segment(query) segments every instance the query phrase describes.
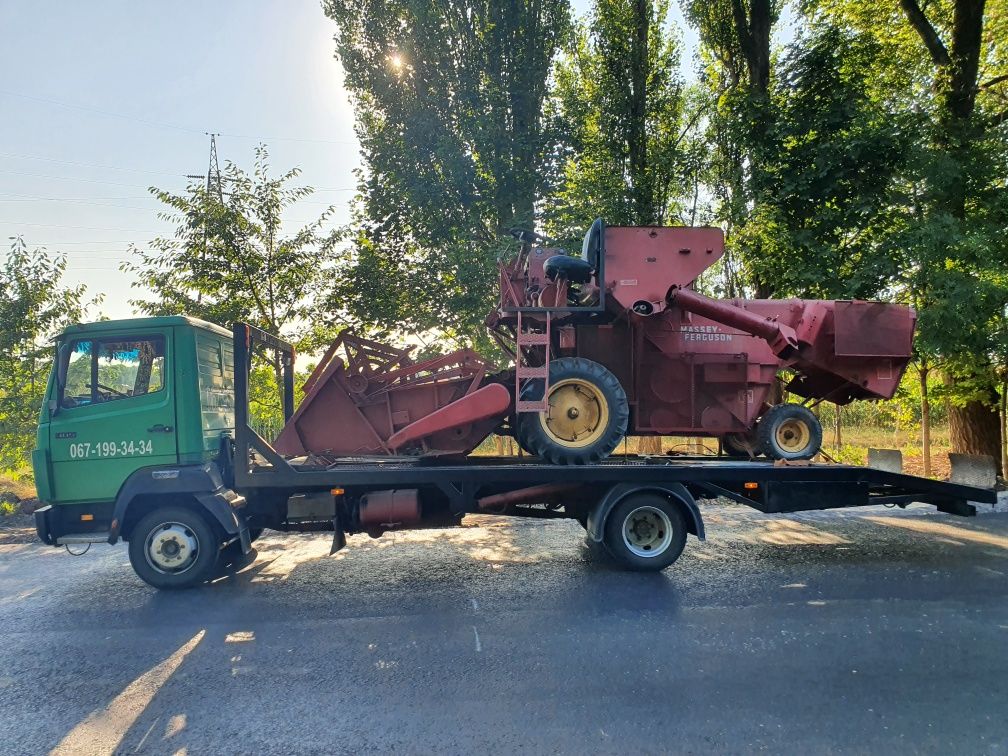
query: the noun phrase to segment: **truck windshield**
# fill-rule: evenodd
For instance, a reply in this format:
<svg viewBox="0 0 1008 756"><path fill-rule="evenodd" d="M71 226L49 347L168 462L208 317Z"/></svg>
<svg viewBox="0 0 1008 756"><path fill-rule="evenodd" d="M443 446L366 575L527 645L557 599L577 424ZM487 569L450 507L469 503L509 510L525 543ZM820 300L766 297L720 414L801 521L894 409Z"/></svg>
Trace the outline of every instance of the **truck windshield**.
<svg viewBox="0 0 1008 756"><path fill-rule="evenodd" d="M67 363L61 373L66 376L61 392L60 404L64 409L104 402L128 399L162 390L164 383L164 338L159 336L138 339L117 337L106 339L80 339L73 342L71 349L64 352Z"/></svg>

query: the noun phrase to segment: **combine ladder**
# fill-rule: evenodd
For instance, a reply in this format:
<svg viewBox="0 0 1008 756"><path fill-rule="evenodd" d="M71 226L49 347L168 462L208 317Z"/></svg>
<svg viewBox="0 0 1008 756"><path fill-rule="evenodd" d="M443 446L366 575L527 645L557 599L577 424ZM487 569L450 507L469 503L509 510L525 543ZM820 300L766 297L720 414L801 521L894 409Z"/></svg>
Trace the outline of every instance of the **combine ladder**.
<svg viewBox="0 0 1008 756"><path fill-rule="evenodd" d="M522 315L519 310L518 314L516 335L515 384L515 407L517 413L543 412L548 410L549 376L551 321L551 315L548 311L545 315L545 333L539 333L525 330L522 321ZM543 379L543 394L540 400L521 400L521 393L525 382L534 379ZM527 364L526 349L542 349L542 366L532 366Z"/></svg>

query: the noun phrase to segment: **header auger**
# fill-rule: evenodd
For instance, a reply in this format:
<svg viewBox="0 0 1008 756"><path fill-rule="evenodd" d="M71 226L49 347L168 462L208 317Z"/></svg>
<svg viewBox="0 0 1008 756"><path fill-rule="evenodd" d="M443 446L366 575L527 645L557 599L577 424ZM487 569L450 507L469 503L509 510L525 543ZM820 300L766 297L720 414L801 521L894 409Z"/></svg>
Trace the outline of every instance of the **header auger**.
<svg viewBox="0 0 1008 756"><path fill-rule="evenodd" d="M823 429L806 403L892 398L911 356L915 311L902 305L862 301L712 299L694 290L696 279L723 255L723 233L717 228L607 227L600 218L589 227L579 257L535 243L542 239L524 232L516 259L499 265L500 300L485 322L502 348L514 358L510 369L494 373L486 361L467 349L417 364L405 352L344 334L330 349L306 385L306 397L277 440L276 448L284 454L347 455L465 455L493 432L512 434L527 452L555 464L587 464L609 456L626 434L717 437L728 454L793 460L812 458L820 449ZM772 396L782 372L788 375L784 388L806 404L773 404Z"/></svg>

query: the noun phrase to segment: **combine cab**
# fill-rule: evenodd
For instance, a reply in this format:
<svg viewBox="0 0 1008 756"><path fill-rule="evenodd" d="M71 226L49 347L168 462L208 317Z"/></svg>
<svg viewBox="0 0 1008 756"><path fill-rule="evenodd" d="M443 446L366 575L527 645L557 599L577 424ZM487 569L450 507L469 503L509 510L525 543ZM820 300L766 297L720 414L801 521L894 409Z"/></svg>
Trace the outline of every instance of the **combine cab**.
<svg viewBox="0 0 1008 756"><path fill-rule="evenodd" d="M908 307L877 302L801 300L714 300L695 291L695 280L723 255L723 234L712 228L608 227L599 219L588 229L580 257L539 245L536 235L521 231L522 248L513 262L500 265L500 302L485 323L514 362L510 370L497 374L476 354L467 350L415 364L405 351L346 335L333 345L305 387L306 397L277 440L276 448L284 454L321 456L466 454L492 432L512 433L527 452L555 464L587 464L608 456L626 434L718 437L727 453L792 460L812 458L821 448L822 428L807 404L827 400L842 405L857 399L891 399L911 357L915 313ZM775 387L783 375L787 392L807 400L805 404L774 404Z"/></svg>

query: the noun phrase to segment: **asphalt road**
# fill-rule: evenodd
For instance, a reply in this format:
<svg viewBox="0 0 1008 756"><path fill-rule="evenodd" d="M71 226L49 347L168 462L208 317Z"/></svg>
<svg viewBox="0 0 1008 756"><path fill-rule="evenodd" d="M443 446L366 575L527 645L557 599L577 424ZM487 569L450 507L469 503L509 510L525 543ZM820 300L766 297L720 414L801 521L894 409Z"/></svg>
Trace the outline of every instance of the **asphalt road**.
<svg viewBox="0 0 1008 756"><path fill-rule="evenodd" d="M702 544L691 538L683 558L664 574L625 574L585 545L576 523L474 520L461 529L353 537L347 550L329 558L327 537L267 535L252 566L198 590L160 595L133 576L123 547L100 546L79 559L0 530L0 751L14 753L140 753L595 752L1006 752L1008 743L1008 512L967 520L933 513L880 511L767 517L737 506L705 509L709 540Z"/></svg>

